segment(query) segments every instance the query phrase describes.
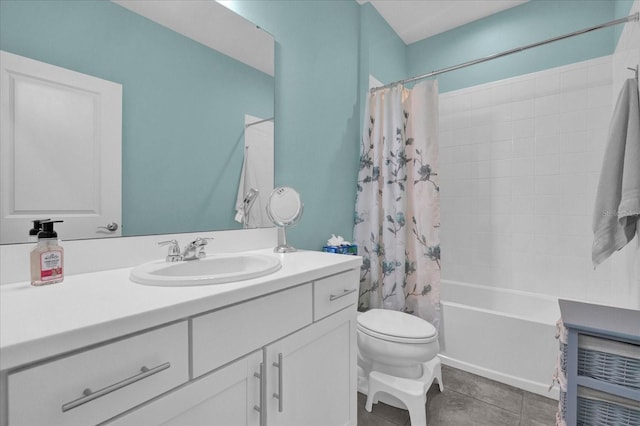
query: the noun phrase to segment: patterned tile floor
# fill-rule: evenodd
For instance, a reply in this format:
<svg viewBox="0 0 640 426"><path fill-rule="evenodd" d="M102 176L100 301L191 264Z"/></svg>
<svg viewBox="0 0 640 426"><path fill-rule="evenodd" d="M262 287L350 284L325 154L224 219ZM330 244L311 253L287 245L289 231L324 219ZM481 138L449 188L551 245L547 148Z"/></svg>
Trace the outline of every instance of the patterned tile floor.
<svg viewBox="0 0 640 426"><path fill-rule="evenodd" d="M427 426L554 426L557 401L450 367L443 366L444 392L440 393L436 384L431 387L427 396ZM366 397L358 393L358 426L410 426L409 414L406 410L402 410L380 403L374 405L371 414L364 409Z"/></svg>

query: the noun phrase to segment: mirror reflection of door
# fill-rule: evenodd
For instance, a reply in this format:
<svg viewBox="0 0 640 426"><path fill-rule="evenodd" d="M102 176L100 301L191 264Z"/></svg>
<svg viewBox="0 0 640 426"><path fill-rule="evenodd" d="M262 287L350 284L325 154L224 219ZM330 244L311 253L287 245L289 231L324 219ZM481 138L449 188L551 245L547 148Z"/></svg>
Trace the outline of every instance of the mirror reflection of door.
<svg viewBox="0 0 640 426"><path fill-rule="evenodd" d="M2 102L1 107L2 132L0 145L1 159L0 242L8 243L25 241L34 219L63 219L57 230L62 239L119 236L121 219L121 147L122 85L6 52L0 52Z"/></svg>

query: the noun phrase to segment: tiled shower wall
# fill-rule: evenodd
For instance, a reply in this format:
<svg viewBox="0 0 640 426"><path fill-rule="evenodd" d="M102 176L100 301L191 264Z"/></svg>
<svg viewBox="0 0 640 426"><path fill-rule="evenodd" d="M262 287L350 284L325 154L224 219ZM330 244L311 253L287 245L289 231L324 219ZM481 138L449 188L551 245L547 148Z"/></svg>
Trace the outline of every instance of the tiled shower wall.
<svg viewBox="0 0 640 426"><path fill-rule="evenodd" d="M630 275L640 251L631 248L614 256L594 270L591 259L593 205L611 116L622 82L632 74L624 68L638 64L638 24L627 25L616 54L583 62L447 93L440 95L441 241L443 257L443 279L505 288L629 307L640 308L638 277Z"/></svg>

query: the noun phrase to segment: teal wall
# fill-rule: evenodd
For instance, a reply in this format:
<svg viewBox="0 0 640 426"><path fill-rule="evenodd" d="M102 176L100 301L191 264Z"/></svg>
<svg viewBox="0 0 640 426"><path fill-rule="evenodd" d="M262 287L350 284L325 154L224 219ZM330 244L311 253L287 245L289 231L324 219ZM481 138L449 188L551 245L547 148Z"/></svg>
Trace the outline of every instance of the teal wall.
<svg viewBox="0 0 640 426"><path fill-rule="evenodd" d="M401 39L371 4L367 3L361 7L361 55L366 53L366 58L362 61L363 69L368 74L362 77L367 85L369 73L385 84L405 78L408 74L406 51L406 46Z"/></svg>
<svg viewBox="0 0 640 426"><path fill-rule="evenodd" d="M406 47L370 4L361 5L359 17L352 1L242 1L229 2L231 8L273 34L277 42L276 63L276 183L293 185L301 191L306 205L303 221L289 233L295 245L316 249L330 233L338 233L348 238L352 237L352 216L355 197L354 182L357 174L361 125L369 73L387 83L601 23L627 14L631 6L631 0L601 1L536 0ZM444 92L610 54L614 51L617 28L583 36L551 46L440 76L440 91ZM313 158L312 162L302 160L306 156ZM318 99L318 92L326 95Z"/></svg>
<svg viewBox="0 0 640 426"><path fill-rule="evenodd" d="M0 49L119 83L123 85L123 231L125 235L238 228L233 220L235 201L243 154L244 113L266 118L273 116L273 78L163 27L108 1L13 1L1 0L0 5Z"/></svg>
<svg viewBox="0 0 640 426"><path fill-rule="evenodd" d="M362 100L359 123L363 122L365 96L369 88L369 76L371 75L384 84L403 79L408 75L406 52L406 46L401 39L369 2L361 6L360 25L360 52L359 67L360 91ZM359 141L362 137L362 124L359 129Z"/></svg>
<svg viewBox="0 0 640 426"><path fill-rule="evenodd" d="M352 0L319 1L309 0L243 0L230 3L233 10L270 32L276 40L276 100L275 107L276 185L292 185L300 191L305 205L303 220L288 232L289 242L301 248L318 249L333 232L351 239L359 152L361 117L369 73L386 82L423 73L607 21L627 14L632 2L628 0L600 1L536 0L451 31L405 47L369 4L361 6ZM214 152L209 148L212 116L205 105L198 119L205 128L201 135L185 136L183 123L165 127L151 138L131 134L132 128L125 128L125 134L134 140L145 137L136 148L128 148L125 166L129 173L133 172L132 161L145 170L145 176L161 180L165 169L174 169L185 193L193 179L191 167L208 167L215 173L235 173L235 163L241 160L232 143ZM439 88L443 92L613 53L618 30L604 30L546 47L441 76ZM82 33L66 31L65 27L77 24L76 20L57 12L57 30L65 36L57 36L53 30L40 33L49 43L41 52L42 60L50 62L49 48L58 51L66 61L81 54L92 58L93 41L73 40L92 32L114 39L111 49L128 51L130 60L148 73L166 62L150 53L140 54L147 46L141 41L135 43L124 33L123 22L105 22L114 11L107 2L103 12L88 22ZM145 157L161 147L168 147L171 153L186 149L202 153L193 164L174 165L171 161L155 163ZM155 90L158 85L149 83L146 93L161 103L169 96L182 96L183 102L203 102L214 94L213 89L207 90L203 101L196 92L176 93ZM127 205L145 204L140 188L126 188ZM202 216L212 216L228 208L211 209L208 198L191 201L202 208ZM181 212L174 208L188 201L182 196L170 201L175 220L179 224ZM99 67L85 63L87 73L122 82L115 75L98 75ZM5 17L6 3L2 0L0 30L3 35L10 20ZM148 42L157 37L167 43L179 43L166 35L150 33ZM142 111L135 111L134 119L162 123L157 117L142 117ZM223 163L212 167L210 161L220 158ZM185 47L185 58L195 49ZM232 207L232 200L217 204ZM22 24L13 24L13 30L18 31ZM132 22L134 17L126 16L124 22ZM171 148L177 140L182 148ZM174 183L163 182L168 188Z"/></svg>
<svg viewBox="0 0 640 426"><path fill-rule="evenodd" d="M359 153L358 138L360 125L358 96L359 92L358 71L360 6L353 0L319 1L261 1L242 0L233 2L229 6L238 13L271 33L276 41L276 127L275 138L276 156L275 181L277 185L289 185L295 187L301 194L305 209L301 222L287 232L287 237L294 246L310 249L319 249L333 233L349 238L352 234L356 176Z"/></svg>
<svg viewBox="0 0 640 426"><path fill-rule="evenodd" d="M419 75L461 63L597 25L627 15L633 2L629 0L579 0L532 0L524 4L407 46L407 66L409 76ZM577 62L612 54L621 30L621 26L607 28L522 52L438 76L441 93Z"/></svg>

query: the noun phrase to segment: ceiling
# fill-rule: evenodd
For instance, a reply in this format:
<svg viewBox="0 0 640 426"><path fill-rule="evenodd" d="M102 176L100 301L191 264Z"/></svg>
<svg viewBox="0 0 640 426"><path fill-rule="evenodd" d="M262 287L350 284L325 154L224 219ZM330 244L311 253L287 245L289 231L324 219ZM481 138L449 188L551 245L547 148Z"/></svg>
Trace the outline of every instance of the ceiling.
<svg viewBox="0 0 640 426"><path fill-rule="evenodd" d="M356 0L359 4L371 3L373 6L406 44L410 44L423 39L499 12L524 3L528 0Z"/></svg>

